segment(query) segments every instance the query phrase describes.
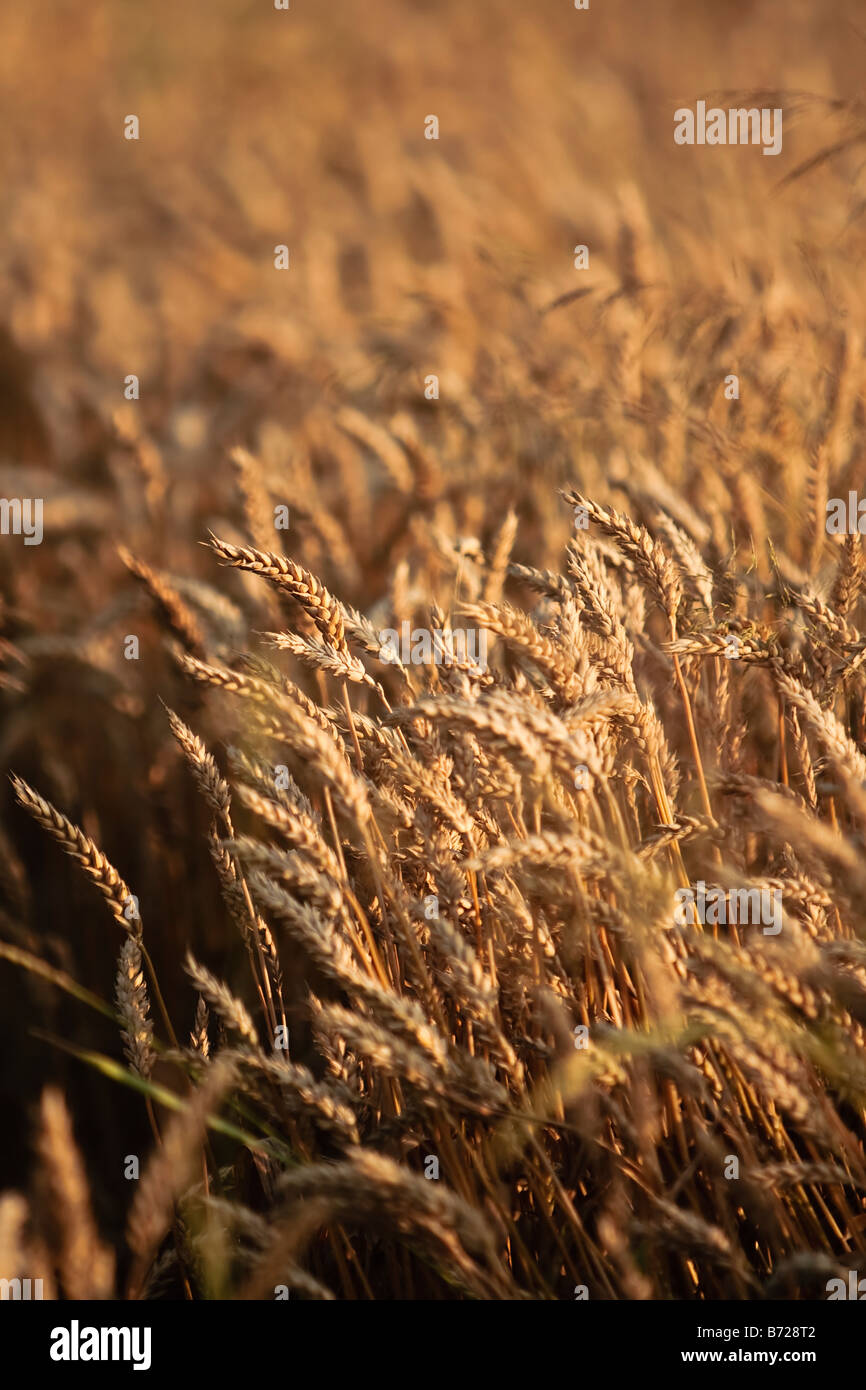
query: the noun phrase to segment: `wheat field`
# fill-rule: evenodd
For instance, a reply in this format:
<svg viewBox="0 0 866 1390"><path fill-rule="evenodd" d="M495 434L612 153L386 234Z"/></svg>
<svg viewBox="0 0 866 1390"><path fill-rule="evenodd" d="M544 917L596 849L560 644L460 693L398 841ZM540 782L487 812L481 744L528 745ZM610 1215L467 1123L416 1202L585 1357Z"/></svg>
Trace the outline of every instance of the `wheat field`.
<svg viewBox="0 0 866 1390"><path fill-rule="evenodd" d="M859 506L866 454L866 127L857 5L731 0L707 12L699 5L397 3L276 9L239 1L84 12L65 2L0 16L0 69L13 123L0 130L0 494L43 501L44 537L0 534L0 974L6 1144L0 1163L0 1279L42 1277L47 1297L60 1299L603 1300L815 1299L866 1262L866 618ZM705 98L784 112L783 149L677 147L673 111Z"/></svg>

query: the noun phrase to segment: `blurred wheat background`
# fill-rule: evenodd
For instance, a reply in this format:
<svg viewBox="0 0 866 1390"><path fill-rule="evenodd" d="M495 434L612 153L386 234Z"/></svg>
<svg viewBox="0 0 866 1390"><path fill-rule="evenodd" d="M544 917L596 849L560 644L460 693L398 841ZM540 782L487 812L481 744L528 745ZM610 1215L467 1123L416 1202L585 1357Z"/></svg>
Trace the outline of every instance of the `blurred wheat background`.
<svg viewBox="0 0 866 1390"><path fill-rule="evenodd" d="M653 4L373 1L273 9L263 0L88 6L38 0L0 15L0 496L45 498L43 545L0 536L0 766L23 779L0 803L0 1098L4 1120L0 1189L44 1196L41 1226L10 1196L0 1226L0 1251L36 1249L65 1296L120 1292L265 1297L283 1277L301 1297L570 1297L575 1282L601 1297L804 1296L805 1280L859 1265L864 1232L862 845L861 541L826 536L825 502L862 486L864 466L865 27L854 0ZM310 1070L301 1113L344 1104L336 1136L294 1129L268 1094L222 1110L248 1137L254 1111L282 1136L264 1157L223 1132L202 1148L195 1195L154 1167L142 1201L122 1174L126 1154L171 1156L171 1112L69 1054L63 1043L124 1063L118 1027L48 977L53 970L114 1007L121 936L80 869L44 831L55 808L103 854L140 900L146 949L179 1045L149 1002L162 1056L144 1063L169 1090L223 1105L237 1074L201 1078L251 1042L183 1055L198 1007L186 951L253 1009L274 983L274 962L249 961L230 909L251 868L237 835L274 847L280 812L262 806L262 769L231 765L248 792L222 824L224 900L208 844L215 792L192 729L228 771L228 747L265 737L242 697L231 716L209 696L232 673L315 702L373 808L383 844L374 852L355 811L328 813L329 773L313 762L291 811L327 849L326 879L356 901L370 933L352 944L375 977L492 1076L463 1116L403 1098L424 1080L333 1010L367 1006L318 956L297 924L281 947L280 982L295 1063ZM719 877L720 845L734 881L784 881L793 924L780 943L678 955L650 930L682 873ZM403 617L432 627L463 611L498 638L495 681L401 678L370 659L367 682L336 667L372 637ZM783 107L784 149L676 147L673 111L719 94L718 104ZM579 1022L652 1039L580 1078L562 1072ZM349 1147L378 1222L382 1203L410 1213L368 1245L330 1168ZM421 1155L438 1152L458 1209L438 1210L367 1149L418 1174ZM611 786L586 812L563 783L571 753ZM251 552L283 552L307 575L286 596ZM420 904L433 891L448 903L451 938L428 941ZM747 1201L717 1179L726 1153L759 1170ZM330 644L312 663L257 636L277 629ZM439 979L443 958L462 959L473 1007ZM437 984L429 987L397 929L412 921ZM452 1241L427 1258L415 1224L444 1224ZM73 1237L52 1218L51 1186L80 1216ZM739 633L747 659L734 673L719 656L726 632ZM139 958L127 947L127 1013L140 1007ZM262 915L283 923L288 906L255 878ZM306 1230L291 1194L320 1199L320 1228ZM284 1261L254 1221L274 1210ZM104 1256L87 1283L79 1254L88 1241ZM550 786L526 747L554 749ZM743 1019L766 1018L765 1054ZM697 989L691 1014L677 995L685 976ZM573 867L591 849L609 875ZM590 532L574 532L573 507L585 502ZM141 378L140 402L123 400L128 374ZM122 138L126 115L140 117L140 140ZM124 660L126 635L140 636L140 660ZM290 531L273 531L278 504L290 508ZM277 244L290 247L290 270L274 270ZM575 245L589 246L590 269L574 269ZM232 1264L215 1228L244 1248ZM513 912L519 947L497 932Z"/></svg>

